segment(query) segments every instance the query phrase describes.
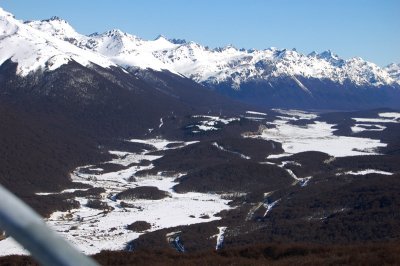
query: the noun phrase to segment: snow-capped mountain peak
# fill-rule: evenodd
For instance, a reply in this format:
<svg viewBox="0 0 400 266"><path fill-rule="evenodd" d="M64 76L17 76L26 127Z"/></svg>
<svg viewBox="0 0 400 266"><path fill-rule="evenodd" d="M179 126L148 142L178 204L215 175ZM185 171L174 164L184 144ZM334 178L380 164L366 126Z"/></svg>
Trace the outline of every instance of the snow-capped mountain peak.
<svg viewBox="0 0 400 266"><path fill-rule="evenodd" d="M122 38L125 36L126 38L128 35L129 34L125 33L119 29L113 29L108 31L102 34L109 37L113 37Z"/></svg>
<svg viewBox="0 0 400 266"><path fill-rule="evenodd" d="M383 69L394 79L400 84L400 64L390 63L392 64L390 64Z"/></svg>
<svg viewBox="0 0 400 266"><path fill-rule="evenodd" d="M169 41L164 35L160 34L153 40L165 39L163 40Z"/></svg>
<svg viewBox="0 0 400 266"><path fill-rule="evenodd" d="M60 39L66 40L69 39L73 39L77 38L80 34L76 32L74 28L66 21L56 16L54 16L49 19L38 21L28 21L24 22L25 24L30 26L42 32L44 32Z"/></svg>
<svg viewBox="0 0 400 266"><path fill-rule="evenodd" d="M16 73L23 76L40 69L51 71L71 61L75 61L83 65L96 64L105 67L115 65L105 57L90 51L83 50L67 42L60 40L60 37L75 31L66 22L57 19L37 22L24 23L15 19L13 15L0 8L0 31L2 34L0 41L0 65L4 62L9 59L18 64ZM40 30L35 29L30 25L35 24Z"/></svg>
<svg viewBox="0 0 400 266"><path fill-rule="evenodd" d="M14 18L14 15L6 11L1 7L0 8L0 17L9 17Z"/></svg>

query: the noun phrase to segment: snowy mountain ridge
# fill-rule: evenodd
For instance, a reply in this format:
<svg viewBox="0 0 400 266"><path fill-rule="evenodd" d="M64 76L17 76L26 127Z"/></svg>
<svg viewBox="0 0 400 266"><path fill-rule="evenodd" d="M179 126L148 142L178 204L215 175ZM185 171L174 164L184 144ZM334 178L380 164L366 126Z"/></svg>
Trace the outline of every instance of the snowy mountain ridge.
<svg viewBox="0 0 400 266"><path fill-rule="evenodd" d="M341 84L349 82L358 86L385 86L400 85L398 65L382 68L357 56L346 61L328 50L321 53L313 52L307 55L301 54L295 50L279 49L274 47L263 50L253 50L237 49L233 46L211 49L194 42L187 42L183 40L168 40L165 36L160 36L154 40L145 40L133 35L115 29L100 34L96 33L87 36L79 33L66 21L57 17L40 21L28 21L23 23L14 19L12 15L1 9L0 13L1 28L5 36L1 37L0 64L9 58L19 63L18 72L25 75L31 71L40 67L48 70L52 70L69 61L73 60L86 64L90 62L103 66L118 65L127 69L134 68L150 68L158 71L167 70L175 74L179 73L196 81L210 84L229 83L232 88L239 89L243 82L258 80L268 81L282 77L291 79L307 90L298 78L328 80ZM17 29L11 35L12 27Z"/></svg>
<svg viewBox="0 0 400 266"><path fill-rule="evenodd" d="M48 20L28 22L28 25L74 44L81 48L95 51L108 57L115 63L127 68L131 67L150 68L157 70L165 69L175 73L180 73L199 82L218 83L230 80L233 88L239 88L242 82L250 80L267 80L279 77L294 77L299 76L307 78L328 79L341 84L348 81L360 86L367 85L376 86L400 84L399 76L389 74L386 68L381 68L375 64L357 57L346 60L342 59L330 50L319 53L313 52L307 55L302 54L294 50L271 48L263 50L253 50L237 49L231 45L221 48L210 49L194 42L187 42L183 40L168 40L165 36L160 36L154 40L147 41L133 35L117 30L113 30L100 34L82 35L78 33L68 24L63 20Z"/></svg>
<svg viewBox="0 0 400 266"><path fill-rule="evenodd" d="M74 61L84 66L95 64L104 67L117 66L106 57L88 50L84 50L77 47L56 37L63 36L65 33L61 31L59 36L51 36L45 32L38 30L15 19L13 15L0 8L0 65L9 59L18 64L17 69L17 75L25 76L34 71L40 70L51 71L56 69L62 65L72 61ZM65 26L68 23L64 22ZM63 29L68 31L68 28Z"/></svg>

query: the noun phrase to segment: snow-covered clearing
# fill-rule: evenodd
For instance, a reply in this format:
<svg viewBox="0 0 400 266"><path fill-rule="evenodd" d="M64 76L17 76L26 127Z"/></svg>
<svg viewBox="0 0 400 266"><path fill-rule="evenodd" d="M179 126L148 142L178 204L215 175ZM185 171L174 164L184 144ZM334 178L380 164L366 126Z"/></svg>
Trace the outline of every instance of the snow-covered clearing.
<svg viewBox="0 0 400 266"><path fill-rule="evenodd" d="M215 131L220 129L222 125L226 125L234 121L239 121L239 118L225 118L217 116L201 115L194 115L193 118L201 118L205 120L200 121L196 124L192 125L190 125L186 128L193 128L192 133L198 133L202 131Z"/></svg>
<svg viewBox="0 0 400 266"><path fill-rule="evenodd" d="M315 121L303 126L292 125L286 120L276 120L270 124L276 127L264 129L260 135L253 135L249 137L259 138L276 141L281 143L285 153L276 155L269 156L268 158L277 158L301 152L310 151L320 151L336 157L352 156L357 155L362 155L377 154L376 149L380 147L386 147L387 144L379 142L380 140L366 138L362 138L341 136L335 136L333 133L335 124L329 124L325 122Z"/></svg>
<svg viewBox="0 0 400 266"><path fill-rule="evenodd" d="M396 112L383 112L385 113L381 113L377 114L382 118L351 118L357 122L368 123L400 123L400 113Z"/></svg>
<svg viewBox="0 0 400 266"><path fill-rule="evenodd" d="M386 127L381 125L375 124L355 124L351 129L353 133L357 133L365 131L382 131L387 128Z"/></svg>
<svg viewBox="0 0 400 266"><path fill-rule="evenodd" d="M398 123L398 121L394 119L380 118L351 118L354 120L358 123Z"/></svg>
<svg viewBox="0 0 400 266"><path fill-rule="evenodd" d="M208 120L209 121L214 121L219 122L224 124L228 124L234 121L238 121L240 119L238 118L225 118L217 116L201 115L194 115L193 118L204 118Z"/></svg>
<svg viewBox="0 0 400 266"><path fill-rule="evenodd" d="M379 113L379 114L380 117L391 118L399 121L397 122L400 122L400 113L398 112L386 112L384 113Z"/></svg>
<svg viewBox="0 0 400 266"><path fill-rule="evenodd" d="M286 115L290 117L294 120L304 119L306 120L310 120L315 119L319 116L315 113L298 110L297 110L289 109L291 110L279 109L271 109L274 111L281 114Z"/></svg>
<svg viewBox="0 0 400 266"><path fill-rule="evenodd" d="M146 151L140 154L112 151L111 153L119 157L109 162L128 167L120 171L105 173L101 171L89 174L85 172L94 166L84 166L77 169L70 175L74 182L89 184L95 187L101 187L105 189L100 200L108 205L108 209L102 210L87 207L88 199L83 197L74 198L80 202L80 208L65 212L55 212L46 221L52 228L76 246L86 254L94 254L104 250L123 250L128 242L140 236L143 232L135 232L127 229L126 227L136 221L147 221L151 226L150 231L182 225L186 225L205 222L220 219L214 215L223 210L229 209L229 200L222 199L220 195L189 192L191 193L180 194L173 191L172 187L178 183L174 181L179 175L168 177L159 175L141 176L134 176L139 170L152 169L152 165L143 166L137 165L129 167L130 164L138 163L142 160L154 160L160 157L147 155ZM169 196L159 200L142 199L124 200L130 207L121 206L121 201L116 199L115 195L129 188L141 187L150 186L156 187L160 190L168 192ZM10 238L0 241L0 256L15 254L28 254L21 247ZM166 149L170 141L158 139L146 140L134 139L130 142L138 142L152 145L158 149ZM182 146L190 145L194 142L182 142ZM209 216L207 220L203 218Z"/></svg>

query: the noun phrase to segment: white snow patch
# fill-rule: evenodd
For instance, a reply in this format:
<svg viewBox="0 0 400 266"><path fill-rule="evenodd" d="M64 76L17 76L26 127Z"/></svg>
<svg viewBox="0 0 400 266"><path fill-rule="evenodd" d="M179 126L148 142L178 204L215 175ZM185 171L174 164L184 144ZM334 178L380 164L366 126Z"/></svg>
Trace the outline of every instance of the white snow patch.
<svg viewBox="0 0 400 266"><path fill-rule="evenodd" d="M185 146L193 144L199 142L197 141L186 142L180 141L170 141L162 139L156 138L154 139L143 139L145 140L139 139L132 139L128 140L129 142L140 143L150 145L156 148L158 150L173 149L175 148L167 148L167 145L174 143L175 144L182 144L182 146Z"/></svg>
<svg viewBox="0 0 400 266"><path fill-rule="evenodd" d="M351 118L354 120L359 123L400 123L400 121L398 121L396 117L391 117L391 119L387 118Z"/></svg>
<svg viewBox="0 0 400 266"><path fill-rule="evenodd" d="M237 118L225 118L217 116L201 115L194 115L193 118L205 118L209 120L209 121L213 121L220 122L224 124L228 124L234 121L238 121L241 119Z"/></svg>
<svg viewBox="0 0 400 266"><path fill-rule="evenodd" d="M45 196L49 195L58 194L57 192L38 192L34 194L40 196Z"/></svg>
<svg viewBox="0 0 400 266"><path fill-rule="evenodd" d="M400 113L398 112L387 112L383 113L379 113L379 116L382 117L388 118L392 118L396 120L400 120Z"/></svg>
<svg viewBox="0 0 400 266"><path fill-rule="evenodd" d="M127 152L113 151L109 151L109 153L118 156L118 158L113 159L109 162L113 164L118 164L123 166L127 166L133 163L138 163L142 160L150 160L150 161L158 159L162 157L163 156L146 155L142 154L138 154Z"/></svg>
<svg viewBox="0 0 400 266"><path fill-rule="evenodd" d="M315 119L319 116L316 113L308 112L300 110L290 109L289 110L283 109L272 109L272 110L281 114L291 116L289 117L294 117L298 119L303 119L310 120Z"/></svg>
<svg viewBox="0 0 400 266"><path fill-rule="evenodd" d="M265 211L264 217L266 217L268 213L272 210L272 208L276 206L276 204L281 200L279 199L271 203L264 203L264 207L266 208L266 213Z"/></svg>
<svg viewBox="0 0 400 266"><path fill-rule="evenodd" d="M295 161L283 161L282 160L281 165L278 166L283 167L289 164L295 165L297 166L301 166L301 164Z"/></svg>
<svg viewBox="0 0 400 266"><path fill-rule="evenodd" d="M263 120L266 118L264 117L256 117L248 116L244 116L245 119L253 120L256 121Z"/></svg>
<svg viewBox="0 0 400 266"><path fill-rule="evenodd" d="M372 169L367 169L363 170L355 171L350 171L342 173L335 174L338 176L341 175L365 175L375 173L375 174L388 175L393 175L393 173L385 171L378 170Z"/></svg>
<svg viewBox="0 0 400 266"><path fill-rule="evenodd" d="M302 90L311 95L312 95L311 91L302 83L294 76L292 76L292 78Z"/></svg>
<svg viewBox="0 0 400 266"><path fill-rule="evenodd" d="M30 255L30 253L25 249L16 241L13 238L9 237L5 239L0 241L0 256L19 255Z"/></svg>
<svg viewBox="0 0 400 266"><path fill-rule="evenodd" d="M76 191L86 191L89 189L87 188L83 189L67 189L63 190L60 192L40 192L34 193L39 196L43 196L59 194L68 193L72 193Z"/></svg>
<svg viewBox="0 0 400 266"><path fill-rule="evenodd" d="M218 142L213 142L212 145L216 147L220 150L230 153L235 154L239 156L244 159L248 159L247 160L251 159L250 157L245 155L238 152L232 151L226 149L222 146L217 143Z"/></svg>
<svg viewBox="0 0 400 266"><path fill-rule="evenodd" d="M300 186L303 187L307 186L308 182L312 179L312 176L307 176L309 177L305 177L300 180Z"/></svg>
<svg viewBox="0 0 400 266"><path fill-rule="evenodd" d="M217 128L212 126L204 125L196 125L197 128L202 131L209 131L220 130Z"/></svg>
<svg viewBox="0 0 400 266"><path fill-rule="evenodd" d="M238 121L240 119L238 118L223 118L218 116L200 115L194 115L193 118L204 118L208 120L201 121L197 122L200 124L196 125L192 125L188 126L188 128L190 127L198 129L199 130L193 130L192 133L198 133L201 131L215 131L221 129L216 126L220 123L226 125L234 121Z"/></svg>
<svg viewBox="0 0 400 266"><path fill-rule="evenodd" d="M219 231L218 236L217 234L216 250L218 250L222 248L223 247L224 239L224 235L227 228L228 227L223 226L222 227L218 227Z"/></svg>
<svg viewBox="0 0 400 266"><path fill-rule="evenodd" d="M386 144L374 139L339 136L332 135L334 130L331 128L335 125L317 121L305 126L299 126L293 125L281 120L275 120L273 123L276 127L264 129L261 135L249 136L252 137L259 138L281 142L284 150L286 154L283 154L270 156L267 158L275 158L306 151L320 151L336 157L340 157L358 155L364 155L377 154L376 149L380 147L386 147Z"/></svg>
<svg viewBox="0 0 400 266"><path fill-rule="evenodd" d="M355 125L351 127L351 129L353 133L357 133L365 131L382 131L387 128L386 127L382 125L374 124L355 124Z"/></svg>
<svg viewBox="0 0 400 266"><path fill-rule="evenodd" d="M253 111L246 111L247 114L260 115L267 116L267 114L265 113Z"/></svg>

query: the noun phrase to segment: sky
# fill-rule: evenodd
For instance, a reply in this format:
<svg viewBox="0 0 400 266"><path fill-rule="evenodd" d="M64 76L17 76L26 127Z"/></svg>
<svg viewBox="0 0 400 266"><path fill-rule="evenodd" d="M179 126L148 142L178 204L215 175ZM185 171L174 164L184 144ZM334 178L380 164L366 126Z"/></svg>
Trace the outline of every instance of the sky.
<svg viewBox="0 0 400 266"><path fill-rule="evenodd" d="M300 52L307 54L313 51L320 52L330 49L344 59L358 56L382 66L392 62L400 63L400 0L0 0L0 7L14 14L17 19L26 20L46 19L52 16L58 16L66 20L79 32L85 34L105 31L116 28L145 39L153 39L161 34L169 38L178 38L196 42L209 47L221 47L231 44L238 48L255 49L263 49L274 47L291 49L295 48Z"/></svg>

